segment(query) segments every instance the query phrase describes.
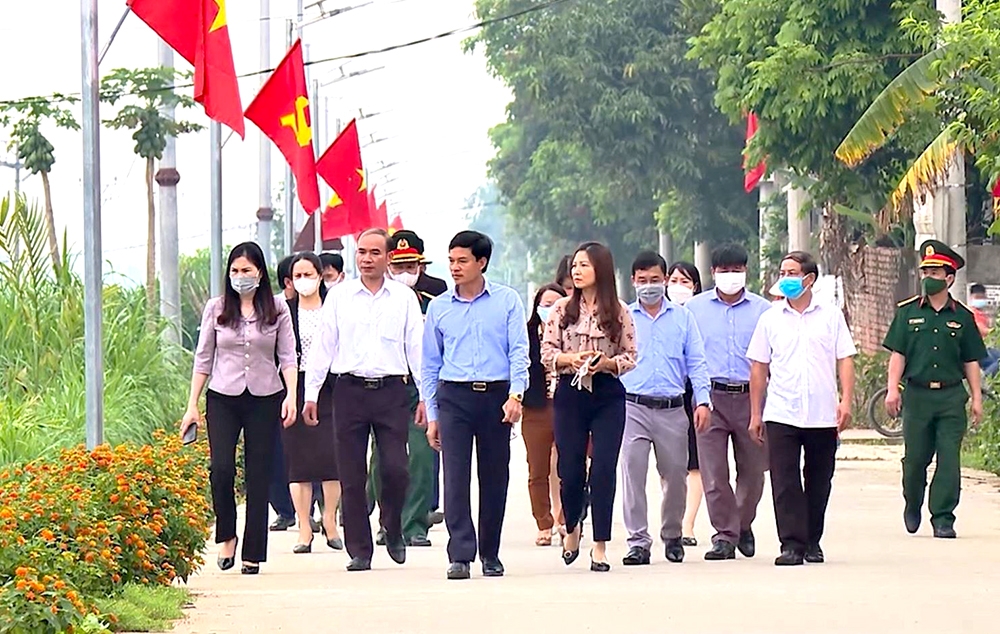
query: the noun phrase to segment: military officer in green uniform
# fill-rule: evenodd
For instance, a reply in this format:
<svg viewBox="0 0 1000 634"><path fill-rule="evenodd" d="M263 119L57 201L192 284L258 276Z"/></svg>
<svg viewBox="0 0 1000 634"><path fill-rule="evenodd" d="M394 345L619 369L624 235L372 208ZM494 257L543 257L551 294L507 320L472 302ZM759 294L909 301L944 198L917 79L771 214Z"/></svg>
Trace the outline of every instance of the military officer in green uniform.
<svg viewBox="0 0 1000 634"><path fill-rule="evenodd" d="M435 452L427 442L425 429L411 423L408 442L408 464L410 483L402 515L403 536L407 546L431 546L428 536L428 511L432 504ZM424 256L424 243L414 231L400 230L392 234L393 247L390 253L389 274L393 279L414 288L424 315L431 300L448 289L444 281L427 275L422 271L423 265L428 263ZM369 474L369 499L372 504L378 499L380 484L377 477L377 453L373 450ZM414 380L408 383L411 394L411 408L414 413L419 399ZM378 536L379 544L385 539L381 529Z"/></svg>
<svg viewBox="0 0 1000 634"><path fill-rule="evenodd" d="M888 370L888 392L885 403L889 414L895 416L902 409L905 451L902 467L905 527L909 533L916 533L921 522L927 469L936 453L936 470L929 490L928 505L934 537L955 539L954 514L960 498L960 449L967 426L966 402L970 399L962 380L967 380L971 394L971 412L973 424L978 423L982 413L981 386L979 360L986 356L986 350L971 311L950 296L949 287L955 282L955 273L966 264L962 257L942 242L928 239L920 248L921 294L900 303L883 345L891 352ZM905 400L899 386L905 385Z"/></svg>

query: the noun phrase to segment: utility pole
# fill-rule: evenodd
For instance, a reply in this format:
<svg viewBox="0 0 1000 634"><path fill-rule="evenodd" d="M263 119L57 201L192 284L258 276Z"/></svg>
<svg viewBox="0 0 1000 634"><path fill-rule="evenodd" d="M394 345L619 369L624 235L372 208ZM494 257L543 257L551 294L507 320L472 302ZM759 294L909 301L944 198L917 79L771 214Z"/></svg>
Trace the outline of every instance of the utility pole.
<svg viewBox="0 0 1000 634"><path fill-rule="evenodd" d="M86 444L90 450L103 443L103 412L102 279L100 156L100 131L98 53L98 0L81 0L81 46L83 169L84 247L84 340Z"/></svg>
<svg viewBox="0 0 1000 634"><path fill-rule="evenodd" d="M222 233L222 139L221 124L213 120L210 124L211 163L210 174L211 208L210 219L211 236L210 240L211 250L210 265L211 269L210 286L211 296L216 297L223 294Z"/></svg>
<svg viewBox="0 0 1000 634"><path fill-rule="evenodd" d="M667 262L668 266L674 261L673 252L673 239L672 235L668 230L660 229L658 233L658 248L660 256Z"/></svg>
<svg viewBox="0 0 1000 634"><path fill-rule="evenodd" d="M811 242L810 221L810 214L809 209L810 201L807 190L790 183L787 190L788 251L809 251Z"/></svg>
<svg viewBox="0 0 1000 634"><path fill-rule="evenodd" d="M176 138L168 134L165 147L155 178L158 185L160 216L160 310L169 327L164 332L165 339L170 343L181 344L181 318L179 272L179 239L177 197L177 188L180 178L176 165ZM162 39L158 44L159 63L161 67L173 69L174 63L174 52ZM163 109L163 116L171 121L175 119L175 106L166 104Z"/></svg>
<svg viewBox="0 0 1000 634"><path fill-rule="evenodd" d="M694 263L701 277L703 287L707 287L711 278L711 247L709 242L704 240L694 242Z"/></svg>
<svg viewBox="0 0 1000 634"><path fill-rule="evenodd" d="M259 133L259 207L256 214L258 220L257 231L257 242L263 251L266 263L272 264L271 242L273 213L271 191L271 142L263 133ZM259 5L260 15L259 52L261 69L270 68L270 0L260 0ZM261 87L266 82L267 76L261 75Z"/></svg>
<svg viewBox="0 0 1000 634"><path fill-rule="evenodd" d="M967 205L965 191L965 155L963 150L958 150L948 166L943 189L935 192L935 207L940 202L940 224L942 231L938 236L965 259L967 255L967 230L966 225ZM962 21L962 0L936 0L936 9L943 14L943 24L955 24ZM968 295L967 268L957 271L951 292L956 299L964 302Z"/></svg>

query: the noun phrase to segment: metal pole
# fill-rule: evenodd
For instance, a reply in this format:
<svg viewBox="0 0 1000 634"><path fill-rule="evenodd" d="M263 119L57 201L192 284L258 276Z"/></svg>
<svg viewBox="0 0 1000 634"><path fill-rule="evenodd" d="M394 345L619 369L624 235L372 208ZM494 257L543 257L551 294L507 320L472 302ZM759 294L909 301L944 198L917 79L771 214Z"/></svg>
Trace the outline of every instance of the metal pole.
<svg viewBox="0 0 1000 634"><path fill-rule="evenodd" d="M168 135L166 146L155 178L158 186L160 213L160 279L161 289L160 310L169 327L164 332L165 340L178 345L181 341L181 318L179 272L179 236L177 210L177 185L180 178L176 166L176 138ZM159 41L159 62L162 67L172 69L174 64L173 50L164 42ZM170 105L163 107L163 116L173 121L175 115L175 106Z"/></svg>
<svg viewBox="0 0 1000 634"><path fill-rule="evenodd" d="M100 160L100 130L98 58L98 0L81 0L82 106L84 241L84 323L86 442L88 448L92 449L103 443L103 414L102 273Z"/></svg>
<svg viewBox="0 0 1000 634"><path fill-rule="evenodd" d="M223 294L222 229L222 152L221 148L222 136L220 123L212 121L210 125L211 155L210 181L211 199L210 225L211 229L211 279L210 290L213 297L219 296Z"/></svg>
<svg viewBox="0 0 1000 634"><path fill-rule="evenodd" d="M312 111L313 139L314 151L319 150L319 140L321 131L319 123L320 119L319 112L319 84L318 80L312 80L312 93L310 100ZM323 249L322 228L322 215L325 207L321 198L321 205L319 209L314 212L314 250L316 254L321 253Z"/></svg>
<svg viewBox="0 0 1000 634"><path fill-rule="evenodd" d="M296 219L294 213L295 207L294 200L293 179L290 166L286 162L285 171L284 194L284 222L285 226L284 245L285 256L292 255L296 230ZM291 20L286 20L286 50L292 46L293 42L294 25Z"/></svg>
<svg viewBox="0 0 1000 634"><path fill-rule="evenodd" d="M271 194L271 145L269 140L264 134L259 133L259 207L257 211L257 241L264 253L266 263L272 263L271 243L273 212ZM260 0L260 40L259 44L260 68L265 69L270 68L270 0ZM261 86L266 82L266 76L261 76Z"/></svg>
<svg viewBox="0 0 1000 634"><path fill-rule="evenodd" d="M965 162L965 151L958 150L947 170L943 191L939 189L935 193L941 195L944 214L943 223L944 230L942 239L960 255L967 260L967 231L966 218L967 214ZM942 13L944 25L962 22L962 0L936 0L936 9ZM962 268L956 274L951 293L957 299L964 302L967 298L968 284L968 268Z"/></svg>

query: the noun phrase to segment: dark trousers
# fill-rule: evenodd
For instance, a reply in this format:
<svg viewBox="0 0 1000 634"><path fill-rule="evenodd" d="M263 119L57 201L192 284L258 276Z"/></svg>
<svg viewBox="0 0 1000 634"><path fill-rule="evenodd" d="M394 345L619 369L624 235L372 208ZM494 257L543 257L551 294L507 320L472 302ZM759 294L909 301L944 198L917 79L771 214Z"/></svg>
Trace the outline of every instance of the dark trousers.
<svg viewBox="0 0 1000 634"><path fill-rule="evenodd" d="M276 427L276 434L274 442L274 452L268 496L268 502L278 516L285 519L294 519L295 513L289 489L288 470L285 461L279 423Z"/></svg>
<svg viewBox="0 0 1000 634"><path fill-rule="evenodd" d="M625 424L625 389L617 378L605 373L593 376L593 391L580 390L570 385L571 377L566 375L560 376L553 403L555 440L558 454L557 469L561 482L561 498L567 531L573 532L583 516L586 499L586 490L589 485L594 541L609 541L611 537L613 503L616 492L616 473ZM589 475L587 471L587 455L588 441L592 438L592 454Z"/></svg>
<svg viewBox="0 0 1000 634"><path fill-rule="evenodd" d="M477 553L477 535L471 512L471 471L473 444L475 440L479 490L478 552L481 559L498 557L508 489L510 453L510 425L502 422L503 414L502 408L508 397L508 389L498 387L486 392L475 392L468 386L442 383L437 394L442 457L444 471L445 521L449 533L448 554L450 562L473 562Z"/></svg>
<svg viewBox="0 0 1000 634"><path fill-rule="evenodd" d="M429 512L433 512L438 510L440 506L440 470L441 466L440 455L435 451L433 461L432 501Z"/></svg>
<svg viewBox="0 0 1000 634"><path fill-rule="evenodd" d="M380 525L384 527L390 542L402 538L401 515L409 481L407 469L407 441L410 411L406 386L401 380L388 380L380 389L368 389L350 378L343 377L336 380L334 391L334 419L337 439L336 452L342 490L342 515L346 548L350 556L370 559L374 553L366 492L367 476L367 452L369 436L374 432L379 460L379 469L382 486L379 499Z"/></svg>
<svg viewBox="0 0 1000 634"><path fill-rule="evenodd" d="M266 562L268 534L268 490L271 479L275 452L275 440L278 436L282 393L263 397L252 396L248 391L237 397L223 395L209 390L206 399L206 417L210 450L210 479L216 523L215 535L216 543L222 543L236 537L236 507L234 485L236 470L236 446L242 430L244 440L246 499L246 514L241 559L248 562Z"/></svg>
<svg viewBox="0 0 1000 634"><path fill-rule="evenodd" d="M838 435L836 428L817 428L805 429L779 423L767 422L766 428L771 476L771 484L778 535L782 549L803 553L808 546L818 546L823 535L826 510L832 486ZM804 451L804 465L799 461Z"/></svg>

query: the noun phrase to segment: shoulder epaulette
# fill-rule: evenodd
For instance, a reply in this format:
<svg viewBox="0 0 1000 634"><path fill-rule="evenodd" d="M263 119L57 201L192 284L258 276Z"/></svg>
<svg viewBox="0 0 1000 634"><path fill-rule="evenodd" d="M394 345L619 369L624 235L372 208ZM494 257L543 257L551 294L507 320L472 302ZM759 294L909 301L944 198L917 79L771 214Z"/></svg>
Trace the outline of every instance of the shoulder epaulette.
<svg viewBox="0 0 1000 634"><path fill-rule="evenodd" d="M901 301L897 303L897 307L901 307L908 304L912 303L912 302L917 300L922 296L918 295L909 298Z"/></svg>
<svg viewBox="0 0 1000 634"><path fill-rule="evenodd" d="M434 299L436 296L426 291L420 290L421 291L417 291L418 295L421 295L429 299Z"/></svg>

